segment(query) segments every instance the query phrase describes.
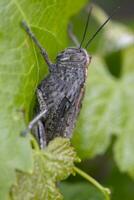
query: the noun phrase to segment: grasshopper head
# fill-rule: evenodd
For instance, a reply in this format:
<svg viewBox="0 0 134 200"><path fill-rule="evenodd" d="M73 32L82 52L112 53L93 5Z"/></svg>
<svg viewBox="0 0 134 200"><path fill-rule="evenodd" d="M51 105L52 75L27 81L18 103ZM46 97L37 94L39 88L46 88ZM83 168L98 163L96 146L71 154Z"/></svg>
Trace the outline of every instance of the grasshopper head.
<svg viewBox="0 0 134 200"><path fill-rule="evenodd" d="M91 56L89 55L88 54L86 50L82 48L76 48L70 47L66 49L60 53L58 55L56 59L58 64L66 65L81 66L81 68L84 64L84 66L88 66L91 60Z"/></svg>

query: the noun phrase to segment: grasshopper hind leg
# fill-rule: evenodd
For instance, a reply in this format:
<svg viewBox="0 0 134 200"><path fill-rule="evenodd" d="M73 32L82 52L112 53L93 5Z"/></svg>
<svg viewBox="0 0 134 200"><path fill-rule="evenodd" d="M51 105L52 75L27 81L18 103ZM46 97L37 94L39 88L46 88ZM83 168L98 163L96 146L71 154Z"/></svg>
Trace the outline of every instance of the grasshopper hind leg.
<svg viewBox="0 0 134 200"><path fill-rule="evenodd" d="M44 149L46 147L47 143L45 131L45 128L43 122L40 120L39 120L36 126L37 127L34 127L33 131L33 135L34 135L37 141L40 146L41 149Z"/></svg>
<svg viewBox="0 0 134 200"><path fill-rule="evenodd" d="M46 117L47 109L46 109L41 112L29 123L28 128L21 132L22 137L23 136L26 136L28 133L29 132L32 130L33 130L33 134L39 143L41 148L41 149L45 147L46 145L46 140L45 127L41 119L43 118L44 119Z"/></svg>

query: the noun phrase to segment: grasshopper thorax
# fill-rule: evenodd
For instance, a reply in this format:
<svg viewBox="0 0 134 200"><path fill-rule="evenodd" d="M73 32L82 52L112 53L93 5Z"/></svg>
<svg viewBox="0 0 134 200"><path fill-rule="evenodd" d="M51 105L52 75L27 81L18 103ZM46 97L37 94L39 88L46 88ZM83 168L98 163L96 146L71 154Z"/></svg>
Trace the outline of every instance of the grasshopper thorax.
<svg viewBox="0 0 134 200"><path fill-rule="evenodd" d="M61 66L61 65L65 66L69 66L67 65L72 63L72 65L77 67L78 66L82 66L80 67L87 66L88 66L91 60L91 56L89 55L88 54L86 50L82 48L71 47L67 48L65 50L58 54L58 56L56 58L57 64Z"/></svg>

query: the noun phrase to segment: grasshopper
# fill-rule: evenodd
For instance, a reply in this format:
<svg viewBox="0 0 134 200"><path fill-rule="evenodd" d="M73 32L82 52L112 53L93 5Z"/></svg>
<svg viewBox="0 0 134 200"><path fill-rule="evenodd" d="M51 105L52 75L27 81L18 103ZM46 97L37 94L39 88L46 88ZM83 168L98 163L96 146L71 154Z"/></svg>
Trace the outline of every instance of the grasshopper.
<svg viewBox="0 0 134 200"><path fill-rule="evenodd" d="M64 137L71 138L72 134L76 121L78 115L81 109L83 99L85 90L85 85L87 74L88 67L91 61L91 57L86 50L89 45L98 33L105 25L111 18L111 16L100 26L96 32L86 44L85 48L81 48L86 35L91 8L87 19L82 41L79 45L76 40L75 36L70 32L71 37L77 46L75 47L69 47L59 53L56 58L56 63L51 62L48 55L46 51L39 42L25 21L21 22L23 27L29 36L33 41L40 51L47 65L49 70L49 74L43 79L37 88L36 93L38 103L36 117L29 123L28 128L24 131L23 135L24 135L31 130L33 130L33 133L39 143L41 150L54 138L59 136Z"/></svg>

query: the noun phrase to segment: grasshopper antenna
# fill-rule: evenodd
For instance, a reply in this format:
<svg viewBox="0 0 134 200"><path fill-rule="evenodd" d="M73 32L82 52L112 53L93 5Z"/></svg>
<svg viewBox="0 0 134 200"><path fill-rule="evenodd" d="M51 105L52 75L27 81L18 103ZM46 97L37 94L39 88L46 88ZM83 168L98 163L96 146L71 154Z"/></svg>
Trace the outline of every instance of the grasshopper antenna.
<svg viewBox="0 0 134 200"><path fill-rule="evenodd" d="M92 6L90 6L90 7L87 19L85 27L84 32L81 43L80 44L79 49L81 49L83 43L86 36L88 26L90 17L91 15L92 10Z"/></svg>
<svg viewBox="0 0 134 200"><path fill-rule="evenodd" d="M116 13L117 11L120 7L117 7L113 12L107 19L98 29L95 33L94 35L93 33L93 37L92 35L91 40L90 38L85 47L87 49L88 46L93 40L96 36L97 34L98 36L98 34L103 28L111 19Z"/></svg>

